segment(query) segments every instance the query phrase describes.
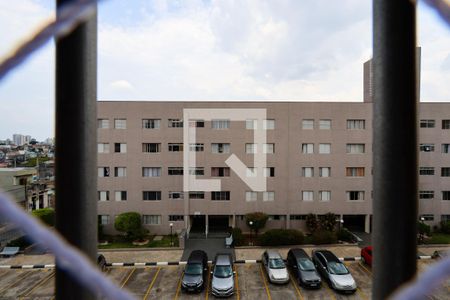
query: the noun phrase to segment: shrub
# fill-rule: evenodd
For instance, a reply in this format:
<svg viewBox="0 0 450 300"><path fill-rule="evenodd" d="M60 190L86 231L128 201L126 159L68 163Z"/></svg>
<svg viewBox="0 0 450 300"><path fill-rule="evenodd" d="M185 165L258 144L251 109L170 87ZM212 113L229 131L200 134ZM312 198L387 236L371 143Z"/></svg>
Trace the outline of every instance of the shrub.
<svg viewBox="0 0 450 300"><path fill-rule="evenodd" d="M233 235L233 244L236 246L242 246L244 243L244 237L240 228L236 227L231 230L231 234Z"/></svg>
<svg viewBox="0 0 450 300"><path fill-rule="evenodd" d="M343 241L351 243L354 243L355 241L355 239L353 235L347 229L343 228L337 232L337 239Z"/></svg>
<svg viewBox="0 0 450 300"><path fill-rule="evenodd" d="M317 218L318 217L314 214L311 213L306 216L306 225L309 232L311 233L315 232L318 228L319 224Z"/></svg>
<svg viewBox="0 0 450 300"><path fill-rule="evenodd" d="M424 235L430 236L431 230L430 226L422 222L417 222L418 233Z"/></svg>
<svg viewBox="0 0 450 300"><path fill-rule="evenodd" d="M11 247L20 247L21 251L22 250L26 248L32 244L30 240L26 237L24 236L17 239L13 240L9 242L8 242L6 246Z"/></svg>
<svg viewBox="0 0 450 300"><path fill-rule="evenodd" d="M330 231L334 231L336 223L336 215L333 213L328 213L324 215L319 215L318 219L319 221L319 226L321 230Z"/></svg>
<svg viewBox="0 0 450 300"><path fill-rule="evenodd" d="M440 224L440 232L443 233L450 234L450 220L446 220L448 221L441 221Z"/></svg>
<svg viewBox="0 0 450 300"><path fill-rule="evenodd" d="M245 219L246 217L246 223L250 228L251 229L255 231L255 235L257 236L260 229L264 228L268 219L268 215L262 212L252 212L254 213L250 213L246 214ZM249 222L251 221L253 222L251 226L250 226Z"/></svg>
<svg viewBox="0 0 450 300"><path fill-rule="evenodd" d="M115 220L114 226L116 230L122 232L126 234L126 239L130 241L143 239L143 238L147 232L146 230L142 228L141 217L139 213L135 212L127 212L119 215Z"/></svg>
<svg viewBox="0 0 450 300"><path fill-rule="evenodd" d="M294 229L271 229L262 234L259 239L259 243L264 246L270 246L291 245L295 245L302 244L304 240L304 236L302 232Z"/></svg>
<svg viewBox="0 0 450 300"><path fill-rule="evenodd" d="M49 226L54 226L55 222L55 213L54 209L50 208L42 208L44 209L39 209L32 211L32 215L33 215Z"/></svg>
<svg viewBox="0 0 450 300"><path fill-rule="evenodd" d="M330 231L321 230L313 233L311 237L311 243L318 245L325 244L332 244L337 242L337 237L335 233Z"/></svg>

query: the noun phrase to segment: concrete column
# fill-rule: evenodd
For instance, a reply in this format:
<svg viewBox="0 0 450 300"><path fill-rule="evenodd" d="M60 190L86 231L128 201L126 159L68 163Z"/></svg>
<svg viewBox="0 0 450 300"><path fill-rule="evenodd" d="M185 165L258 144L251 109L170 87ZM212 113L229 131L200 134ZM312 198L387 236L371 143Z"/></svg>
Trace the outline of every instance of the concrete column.
<svg viewBox="0 0 450 300"><path fill-rule="evenodd" d="M287 214L286 217L286 229L290 229L290 214Z"/></svg>
<svg viewBox="0 0 450 300"><path fill-rule="evenodd" d="M209 225L209 218L207 214L205 216L205 228L206 238L208 238L209 228L208 229Z"/></svg>
<svg viewBox="0 0 450 300"><path fill-rule="evenodd" d="M231 227L234 228L236 227L236 215L234 214L230 217L232 218Z"/></svg>
<svg viewBox="0 0 450 300"><path fill-rule="evenodd" d="M366 233L370 233L370 222L371 216L372 215L369 214L365 215L365 231Z"/></svg>

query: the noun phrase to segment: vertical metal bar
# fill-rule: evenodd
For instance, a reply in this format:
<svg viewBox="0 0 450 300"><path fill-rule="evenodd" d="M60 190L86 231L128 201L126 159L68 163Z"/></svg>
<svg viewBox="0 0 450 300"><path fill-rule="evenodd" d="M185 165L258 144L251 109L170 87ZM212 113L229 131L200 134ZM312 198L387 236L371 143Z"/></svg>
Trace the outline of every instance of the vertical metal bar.
<svg viewBox="0 0 450 300"><path fill-rule="evenodd" d="M373 0L373 9L374 119L373 123L374 129L374 197L373 201L374 213L374 270L373 299L385 299L401 284L413 278L416 272L417 190L418 177L417 164L417 118L416 67L416 12L415 1L407 0Z"/></svg>
<svg viewBox="0 0 450 300"><path fill-rule="evenodd" d="M70 243L77 247L93 260L96 261L97 245L97 203L96 199L97 181L97 156L96 151L97 137L96 120L97 96L96 91L97 79L97 18L96 14L87 21L81 24L73 32L57 41L56 46L56 151L55 159L56 211L56 228ZM56 299L92 299L96 297L72 279L68 273L58 267L58 261L56 261ZM72 0L57 0L58 7Z"/></svg>

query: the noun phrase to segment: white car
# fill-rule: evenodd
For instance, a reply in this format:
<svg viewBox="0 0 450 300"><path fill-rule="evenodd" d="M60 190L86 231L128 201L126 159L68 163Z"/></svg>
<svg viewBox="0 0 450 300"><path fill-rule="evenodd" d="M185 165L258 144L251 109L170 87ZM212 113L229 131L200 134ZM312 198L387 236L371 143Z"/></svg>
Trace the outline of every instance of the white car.
<svg viewBox="0 0 450 300"><path fill-rule="evenodd" d="M290 278L289 279L289 274L285 264L282 257L277 251L273 250L266 250L262 256L262 263L266 272L270 282L280 284L288 283Z"/></svg>

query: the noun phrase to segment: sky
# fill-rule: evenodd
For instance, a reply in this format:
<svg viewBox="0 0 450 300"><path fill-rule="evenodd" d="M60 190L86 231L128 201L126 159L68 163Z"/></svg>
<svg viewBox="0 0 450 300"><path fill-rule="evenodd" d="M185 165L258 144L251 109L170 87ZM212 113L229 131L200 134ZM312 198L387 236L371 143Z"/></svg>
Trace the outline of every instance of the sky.
<svg viewBox="0 0 450 300"><path fill-rule="evenodd" d="M99 6L98 29L98 100L242 100L361 101L363 97L363 63L372 56L372 0L344 0L340 1L318 0L152 0L103 0ZM12 134L19 133L32 136L39 140L54 136L54 41L37 51L22 65L0 82L0 139L12 138ZM425 5L419 1L418 10L418 43L422 48L421 101L450 101L450 29ZM0 59L6 56L24 39L54 16L54 0L0 0Z"/></svg>

